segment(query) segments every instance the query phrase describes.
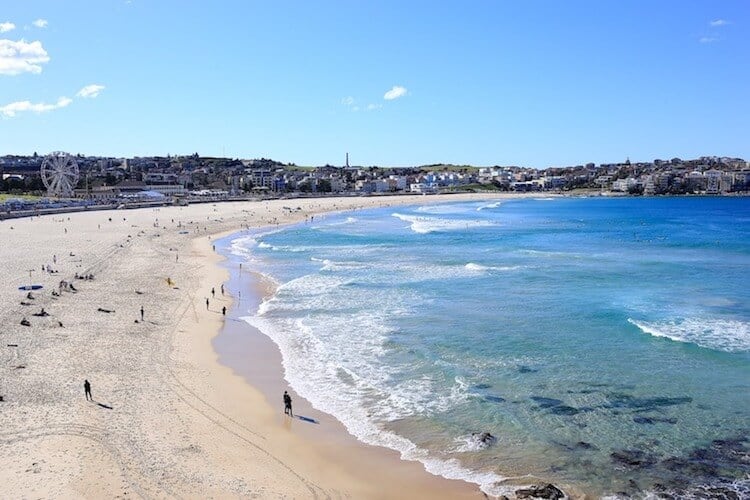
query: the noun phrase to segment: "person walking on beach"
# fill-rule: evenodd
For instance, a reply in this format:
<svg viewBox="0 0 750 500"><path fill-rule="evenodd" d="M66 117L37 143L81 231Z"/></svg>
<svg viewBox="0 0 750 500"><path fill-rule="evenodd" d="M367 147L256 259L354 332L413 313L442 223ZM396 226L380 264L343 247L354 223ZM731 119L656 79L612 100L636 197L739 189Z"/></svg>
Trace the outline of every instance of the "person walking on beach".
<svg viewBox="0 0 750 500"><path fill-rule="evenodd" d="M216 298L215 297L215 289L216 288L212 287L211 292L212 297Z"/></svg>
<svg viewBox="0 0 750 500"><path fill-rule="evenodd" d="M140 311L141 318L141 322L145 321L144 320L144 310L143 306L141 306Z"/></svg>
<svg viewBox="0 0 750 500"><path fill-rule="evenodd" d="M206 298L206 308L208 311L209 307L209 300L210 299Z"/></svg>
<svg viewBox="0 0 750 500"><path fill-rule="evenodd" d="M287 391L285 391L283 397L285 409L284 410L285 414L289 415L293 417L292 404L292 399L290 395L289 395Z"/></svg>
<svg viewBox="0 0 750 500"><path fill-rule="evenodd" d="M226 313L226 306L223 306L222 309L222 315L224 315L225 317Z"/></svg>
<svg viewBox="0 0 750 500"><path fill-rule="evenodd" d="M85 396L87 401L89 400L93 401L93 398L91 392L91 386L88 380L85 380L84 383Z"/></svg>
<svg viewBox="0 0 750 500"><path fill-rule="evenodd" d="M220 287L221 294L223 297L224 293L224 286L222 283Z"/></svg>

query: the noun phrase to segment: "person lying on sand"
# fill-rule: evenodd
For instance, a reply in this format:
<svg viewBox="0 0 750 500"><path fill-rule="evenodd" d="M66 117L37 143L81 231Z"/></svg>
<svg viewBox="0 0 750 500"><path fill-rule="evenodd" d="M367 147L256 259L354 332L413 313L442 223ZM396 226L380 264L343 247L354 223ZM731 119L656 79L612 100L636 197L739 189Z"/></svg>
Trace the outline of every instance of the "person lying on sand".
<svg viewBox="0 0 750 500"><path fill-rule="evenodd" d="M34 313L34 316L43 317L49 316L49 313L46 312L44 308L41 308L40 312L36 313Z"/></svg>
<svg viewBox="0 0 750 500"><path fill-rule="evenodd" d="M110 313L114 313L115 311L116 310L111 310L100 307L98 309L99 312Z"/></svg>
<svg viewBox="0 0 750 500"><path fill-rule="evenodd" d="M27 317L23 317L20 323L21 325L26 326L31 326L31 323L25 318Z"/></svg>

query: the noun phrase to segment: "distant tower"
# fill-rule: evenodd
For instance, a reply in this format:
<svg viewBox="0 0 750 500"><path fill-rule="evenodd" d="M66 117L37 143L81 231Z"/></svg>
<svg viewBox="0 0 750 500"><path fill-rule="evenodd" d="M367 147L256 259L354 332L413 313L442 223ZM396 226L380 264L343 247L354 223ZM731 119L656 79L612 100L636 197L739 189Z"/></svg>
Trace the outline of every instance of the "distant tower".
<svg viewBox="0 0 750 500"><path fill-rule="evenodd" d="M346 165L345 163L346 168L349 168L349 154L347 151L346 156Z"/></svg>

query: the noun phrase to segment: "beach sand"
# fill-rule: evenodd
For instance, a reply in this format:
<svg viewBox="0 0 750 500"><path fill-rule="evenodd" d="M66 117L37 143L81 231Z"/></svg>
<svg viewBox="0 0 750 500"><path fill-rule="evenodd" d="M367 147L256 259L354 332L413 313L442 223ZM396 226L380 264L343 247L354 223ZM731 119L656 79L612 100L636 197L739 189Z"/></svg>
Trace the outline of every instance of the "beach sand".
<svg viewBox="0 0 750 500"><path fill-rule="evenodd" d="M244 228L296 222L314 213L400 204L495 198L491 195L306 199L198 204L186 207L88 212L0 221L0 273L5 279L0 291L0 358L0 430L0 498L62 497L317 498L482 498L476 485L430 476L419 463L401 461L395 452L361 444L346 433L341 424L295 397L295 409L320 421L317 425L287 418L282 413L281 393L275 402L228 367L220 364L211 343L225 323L222 307L232 308L231 295L220 296L219 287L230 276L212 246L213 239ZM279 378L278 353L266 344L247 364L260 366L266 378ZM18 287L32 283L44 285L29 298ZM83 379L90 380L94 402L84 400ZM61 280L72 283L77 291L59 290ZM268 380L267 387L285 388L284 380ZM49 316L35 316L43 307ZM73 279L76 273L93 279ZM24 316L31 326L19 324Z"/></svg>

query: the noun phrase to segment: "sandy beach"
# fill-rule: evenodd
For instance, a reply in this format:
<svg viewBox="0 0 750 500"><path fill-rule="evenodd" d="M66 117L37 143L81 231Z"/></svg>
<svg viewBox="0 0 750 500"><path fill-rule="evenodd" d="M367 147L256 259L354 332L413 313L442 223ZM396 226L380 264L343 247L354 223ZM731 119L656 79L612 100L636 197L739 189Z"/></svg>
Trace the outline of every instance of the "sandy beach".
<svg viewBox="0 0 750 500"><path fill-rule="evenodd" d="M320 420L312 426L283 416L280 392L276 401L246 382L246 378L220 363L211 342L232 315L232 297L218 291L229 275L211 241L244 228L296 222L315 213L390 205L494 197L485 195L305 199L222 203L148 209L89 212L0 221L0 272L6 279L0 291L2 374L0 378L0 498L116 497L185 498L482 498L475 485L436 477L424 471L420 463L401 461L394 452L360 444L337 422L295 398L295 408ZM281 372L271 347L267 352L258 351L255 364L270 366L266 378ZM84 379L91 382L93 403L84 399ZM18 288L30 283L44 286L29 295ZM285 388L284 380L268 380L268 387ZM223 306L231 311L223 317Z"/></svg>

